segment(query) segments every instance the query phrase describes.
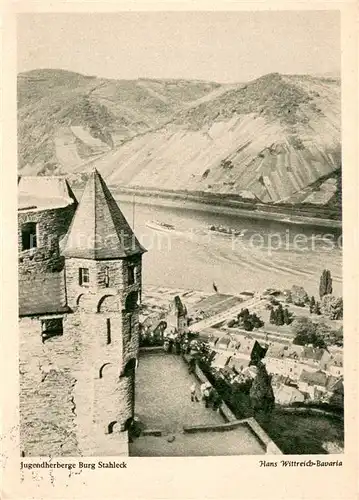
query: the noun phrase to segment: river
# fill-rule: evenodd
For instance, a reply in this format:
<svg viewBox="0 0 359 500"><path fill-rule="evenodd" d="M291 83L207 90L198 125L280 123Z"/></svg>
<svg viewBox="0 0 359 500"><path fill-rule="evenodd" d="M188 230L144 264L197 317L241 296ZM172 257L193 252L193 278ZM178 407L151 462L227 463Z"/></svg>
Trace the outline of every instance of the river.
<svg viewBox="0 0 359 500"><path fill-rule="evenodd" d="M340 231L307 226L291 225L284 222L265 220L256 220L230 215L208 213L201 211L150 205L136 204L134 209L133 204L120 198L117 200L131 227L134 215L136 236L148 251L143 258L143 286L149 285L210 291L214 281L221 293L238 293L245 290L250 291L262 290L269 287L288 288L295 284L304 287L309 294L317 296L321 272L325 268L330 270L333 278L333 294L342 296L342 256ZM236 237L214 234L207 229L210 224L227 226L245 232L242 236ZM174 224L176 230L175 234L156 231L147 227L145 223L152 220Z"/></svg>

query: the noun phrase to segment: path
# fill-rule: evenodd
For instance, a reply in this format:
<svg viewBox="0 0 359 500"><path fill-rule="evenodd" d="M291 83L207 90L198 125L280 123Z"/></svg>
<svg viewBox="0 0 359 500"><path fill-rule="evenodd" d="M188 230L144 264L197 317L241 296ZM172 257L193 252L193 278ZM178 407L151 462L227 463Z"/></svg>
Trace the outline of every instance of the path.
<svg viewBox="0 0 359 500"><path fill-rule="evenodd" d="M181 356L159 352L157 353L144 353L140 355L138 368L136 376L135 414L148 429L160 429L168 433L182 432L184 426L212 424L223 424L224 420L219 413L205 407L203 402L191 402L190 393L190 388L193 382L196 381L199 394L199 384L193 375L189 374L187 365Z"/></svg>

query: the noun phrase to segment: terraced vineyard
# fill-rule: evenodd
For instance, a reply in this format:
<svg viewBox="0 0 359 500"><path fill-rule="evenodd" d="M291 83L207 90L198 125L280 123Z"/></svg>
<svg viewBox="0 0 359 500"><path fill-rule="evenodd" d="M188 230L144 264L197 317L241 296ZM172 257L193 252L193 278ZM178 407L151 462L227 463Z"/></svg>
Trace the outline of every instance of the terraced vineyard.
<svg viewBox="0 0 359 500"><path fill-rule="evenodd" d="M338 182L331 180L326 185L320 186L321 179L328 180L341 166L340 111L340 79L305 76L270 74L244 84L222 85L211 82L156 80L117 81L101 79L52 70L40 70L19 75L19 146L20 168L23 174L68 174L76 182L95 166L111 185L136 186L166 190L180 190L218 194L242 195L268 203L305 203L321 206L331 202L339 190Z"/></svg>

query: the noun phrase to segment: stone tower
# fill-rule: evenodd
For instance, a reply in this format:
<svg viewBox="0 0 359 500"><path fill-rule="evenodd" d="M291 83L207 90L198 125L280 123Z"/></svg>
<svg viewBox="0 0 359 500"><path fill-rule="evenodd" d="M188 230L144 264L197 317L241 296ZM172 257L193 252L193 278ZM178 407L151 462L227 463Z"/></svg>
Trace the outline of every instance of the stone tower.
<svg viewBox="0 0 359 500"><path fill-rule="evenodd" d="M126 430L134 415L134 397L135 369L137 364L139 340L139 304L141 297L141 263L142 255L146 250L141 246L101 176L95 169L88 181L63 246L63 254L65 258L65 270L67 301L74 314L72 315L73 329L79 332L81 349L81 362L77 369L76 397L77 417L79 421L80 444L84 454L111 453L111 446L119 432ZM103 450L103 443L109 440L107 448Z"/></svg>
<svg viewBox="0 0 359 500"><path fill-rule="evenodd" d="M18 241L19 263L19 276L25 280L29 280L29 275L57 272L63 269L63 258L60 254L59 243L61 239L67 232L77 207L77 201L66 179L59 177L50 177L41 176L37 177L18 177Z"/></svg>

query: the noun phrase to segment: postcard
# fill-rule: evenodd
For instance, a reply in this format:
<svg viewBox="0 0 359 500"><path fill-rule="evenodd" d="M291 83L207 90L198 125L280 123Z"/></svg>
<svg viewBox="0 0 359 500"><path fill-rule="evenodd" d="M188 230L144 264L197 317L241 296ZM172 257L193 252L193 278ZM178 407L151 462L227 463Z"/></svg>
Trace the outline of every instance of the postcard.
<svg viewBox="0 0 359 500"><path fill-rule="evenodd" d="M4 402L2 495L6 498L282 498L355 499L357 455L357 264L357 147L358 131L356 3L330 3L156 3L13 3L4 8L3 245L4 352L3 369Z"/></svg>

